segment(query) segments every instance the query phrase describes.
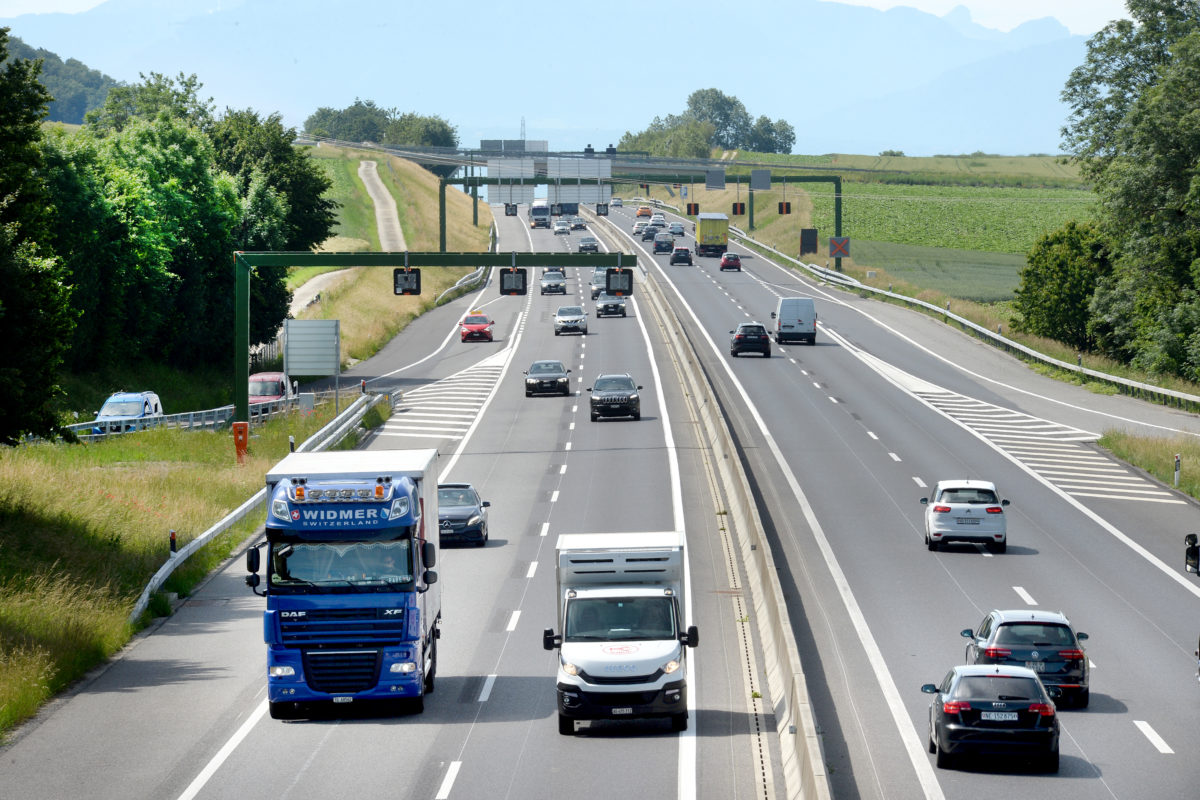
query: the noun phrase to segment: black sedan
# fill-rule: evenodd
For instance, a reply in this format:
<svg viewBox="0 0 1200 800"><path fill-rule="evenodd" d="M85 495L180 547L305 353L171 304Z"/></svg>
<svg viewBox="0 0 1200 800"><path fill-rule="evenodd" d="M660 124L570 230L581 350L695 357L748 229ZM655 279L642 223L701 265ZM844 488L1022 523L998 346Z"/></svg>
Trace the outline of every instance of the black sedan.
<svg viewBox="0 0 1200 800"><path fill-rule="evenodd" d="M561 361L549 360L541 360L533 363L529 369L525 371L525 396L529 397L539 393L552 393L566 396L570 394L569 379L568 375L570 372Z"/></svg>
<svg viewBox="0 0 1200 800"><path fill-rule="evenodd" d="M626 306L624 298L603 293L596 298L596 316L615 316L626 317Z"/></svg>
<svg viewBox="0 0 1200 800"><path fill-rule="evenodd" d="M771 353L770 342L770 337L764 325L757 322L739 323L735 330L731 331L730 350L731 356L736 357L746 352L755 352L760 353L765 357L770 357Z"/></svg>
<svg viewBox="0 0 1200 800"><path fill-rule="evenodd" d="M955 667L937 684L924 684L921 691L934 695L929 710L928 749L935 755L938 768L948 768L961 754L996 755L1035 759L1046 771L1057 772L1059 767L1059 723L1053 698L1058 692L1057 688L1047 689L1040 680L1037 673L1025 667L990 665L964 665Z"/></svg>
<svg viewBox="0 0 1200 800"><path fill-rule="evenodd" d="M591 421L595 422L602 416L631 417L635 420L640 420L640 398L638 392L642 389L629 374L603 374L596 378L595 385L586 390L591 393L590 404Z"/></svg>
<svg viewBox="0 0 1200 800"><path fill-rule="evenodd" d="M992 610L975 629L961 630L961 636L970 640L966 647L965 659L968 664L1013 665L1026 667L1036 672L1043 683L1060 689L1064 701L1071 700L1076 707L1087 707L1090 695L1088 659L1082 643L1088 639L1087 633L1075 632L1070 622L1062 613L1037 609Z"/></svg>
<svg viewBox="0 0 1200 800"><path fill-rule="evenodd" d="M488 511L491 502L481 500L479 493L468 483L438 484L439 544L445 544L461 542L475 544L481 548L488 543Z"/></svg>
<svg viewBox="0 0 1200 800"><path fill-rule="evenodd" d="M580 238L577 248L578 252L599 252L599 241L595 237L589 236Z"/></svg>

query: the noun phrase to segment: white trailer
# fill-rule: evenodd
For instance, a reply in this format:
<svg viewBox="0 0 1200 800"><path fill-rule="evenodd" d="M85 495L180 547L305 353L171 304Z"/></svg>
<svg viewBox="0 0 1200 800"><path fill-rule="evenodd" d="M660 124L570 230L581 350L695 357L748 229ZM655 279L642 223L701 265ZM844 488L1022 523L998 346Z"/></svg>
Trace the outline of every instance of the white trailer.
<svg viewBox="0 0 1200 800"><path fill-rule="evenodd" d="M686 648L698 646L699 635L696 626L686 626L684 537L681 531L560 535L557 544L558 632L545 628L542 642L546 650L560 650L556 686L560 734L573 735L575 720L587 720L662 717L671 719L673 731L687 728Z"/></svg>

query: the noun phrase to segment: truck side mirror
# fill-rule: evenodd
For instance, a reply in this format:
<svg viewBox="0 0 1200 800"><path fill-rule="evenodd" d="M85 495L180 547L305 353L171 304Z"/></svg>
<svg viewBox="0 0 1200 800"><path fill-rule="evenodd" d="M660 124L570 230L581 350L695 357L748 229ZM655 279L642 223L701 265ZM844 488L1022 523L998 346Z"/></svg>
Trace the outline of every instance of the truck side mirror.
<svg viewBox="0 0 1200 800"><path fill-rule="evenodd" d="M771 312L770 314L770 318L772 319L776 319L776 314L775 312Z"/></svg>
<svg viewBox="0 0 1200 800"><path fill-rule="evenodd" d="M1186 571L1200 575L1200 546L1194 544L1186 548L1185 555L1185 559Z"/></svg>
<svg viewBox="0 0 1200 800"><path fill-rule="evenodd" d="M556 636L552 628L546 628L543 632L543 648L548 651L555 649L561 646L562 641L560 636Z"/></svg>
<svg viewBox="0 0 1200 800"><path fill-rule="evenodd" d="M699 643L699 635L697 626L693 625L688 627L683 642L686 646L695 648Z"/></svg>
<svg viewBox="0 0 1200 800"><path fill-rule="evenodd" d="M422 546L422 559L426 567L432 567L436 565L436 549L433 542L425 541Z"/></svg>
<svg viewBox="0 0 1200 800"><path fill-rule="evenodd" d="M257 547L252 547L246 551L246 567L248 572L253 573L257 573L260 568L260 554Z"/></svg>
<svg viewBox="0 0 1200 800"><path fill-rule="evenodd" d="M438 579L438 573L434 570L425 570L422 576L422 579L425 585L417 590L421 593L428 591L430 586L437 583Z"/></svg>

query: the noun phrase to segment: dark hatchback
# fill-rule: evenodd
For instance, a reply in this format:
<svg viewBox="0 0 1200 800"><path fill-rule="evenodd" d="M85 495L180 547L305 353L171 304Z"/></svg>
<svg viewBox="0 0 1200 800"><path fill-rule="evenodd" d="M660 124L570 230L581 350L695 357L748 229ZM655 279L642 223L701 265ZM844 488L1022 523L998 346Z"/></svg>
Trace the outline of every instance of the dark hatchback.
<svg viewBox="0 0 1200 800"><path fill-rule="evenodd" d="M640 420L640 398L638 392L642 389L629 374L604 374L597 377L593 387L589 387L587 391L591 394L590 403L591 422L597 421L601 416L610 417L631 417L635 420Z"/></svg>
<svg viewBox="0 0 1200 800"><path fill-rule="evenodd" d="M992 610L976 628L961 631L961 636L970 640L966 647L965 659L968 664L1023 666L1034 671L1045 685L1059 687L1064 702L1069 701L1076 707L1086 708L1090 699L1088 658L1081 643L1089 638L1086 633L1074 631L1069 620L1062 613L1039 610Z"/></svg>
<svg viewBox="0 0 1200 800"><path fill-rule="evenodd" d="M731 331L730 352L731 356L735 357L747 352L755 352L769 358L771 354L770 337L764 325L756 322L740 323L736 329Z"/></svg>
<svg viewBox="0 0 1200 800"><path fill-rule="evenodd" d="M481 547L487 544L489 536L487 510L490 506L490 502L482 500L472 485L467 483L438 484L439 545L454 543L472 543Z"/></svg>
<svg viewBox="0 0 1200 800"><path fill-rule="evenodd" d="M1059 691L1055 688L1048 690L1033 671L1023 667L1004 666L964 665L952 668L939 684L925 684L921 691L934 695L929 710L928 750L935 754L938 768L948 768L962 755L998 755L1036 760L1046 771L1057 772L1059 767L1059 723L1053 698Z"/></svg>
<svg viewBox="0 0 1200 800"><path fill-rule="evenodd" d="M529 369L525 371L525 397L540 393L552 393L566 396L570 394L569 380L568 373L570 372L561 361L551 360L541 360L533 363Z"/></svg>

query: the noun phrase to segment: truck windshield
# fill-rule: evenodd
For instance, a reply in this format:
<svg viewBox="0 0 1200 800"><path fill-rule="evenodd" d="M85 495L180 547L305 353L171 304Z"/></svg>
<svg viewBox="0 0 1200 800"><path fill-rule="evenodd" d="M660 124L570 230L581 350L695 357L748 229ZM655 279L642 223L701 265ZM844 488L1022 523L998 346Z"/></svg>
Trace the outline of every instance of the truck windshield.
<svg viewBox="0 0 1200 800"><path fill-rule="evenodd" d="M271 590L299 592L395 591L404 589L412 584L413 574L410 539L399 541L377 542L276 542L271 545L270 584Z"/></svg>
<svg viewBox="0 0 1200 800"><path fill-rule="evenodd" d="M567 607L564 641L616 641L677 639L677 628L672 597L659 597L611 598L581 598L570 601Z"/></svg>

